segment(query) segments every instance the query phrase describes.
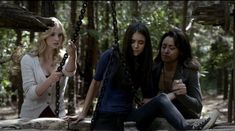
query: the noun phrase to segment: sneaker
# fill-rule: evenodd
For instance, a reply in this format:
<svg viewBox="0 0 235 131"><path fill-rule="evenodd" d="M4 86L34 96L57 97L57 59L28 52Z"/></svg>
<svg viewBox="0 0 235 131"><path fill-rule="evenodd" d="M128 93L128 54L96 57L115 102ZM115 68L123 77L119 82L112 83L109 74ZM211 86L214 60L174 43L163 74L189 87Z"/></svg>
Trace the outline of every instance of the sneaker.
<svg viewBox="0 0 235 131"><path fill-rule="evenodd" d="M205 119L199 119L195 121L192 125L192 130L202 130L205 125L209 122L211 118L209 117Z"/></svg>

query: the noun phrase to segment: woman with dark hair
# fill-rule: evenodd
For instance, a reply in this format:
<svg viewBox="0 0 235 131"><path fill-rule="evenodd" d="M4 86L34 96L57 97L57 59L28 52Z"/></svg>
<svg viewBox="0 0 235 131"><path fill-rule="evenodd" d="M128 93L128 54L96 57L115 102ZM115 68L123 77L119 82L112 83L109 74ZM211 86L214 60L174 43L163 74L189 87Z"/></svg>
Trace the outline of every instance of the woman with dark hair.
<svg viewBox="0 0 235 131"><path fill-rule="evenodd" d="M198 129L203 126L206 122L202 123L202 125L198 124L196 126L188 124L183 117L171 102L169 98L170 94L161 94L153 98L151 81L152 61L152 49L149 32L147 28L144 24L140 23L135 23L130 25L129 25L124 36L123 45L123 57L126 62L127 69L130 75L128 79L128 75L124 71L122 60L120 60L120 56L115 54L115 49L109 49L102 54L96 69L96 73L90 85L89 90L87 94L82 112L77 116L75 116L76 122L80 121L87 116L87 113L92 102L98 91L102 81L102 87L95 112L93 116L92 123L93 126L92 129L97 130L108 130L117 131L124 130L124 121L132 121L136 122L136 127L140 130L146 131L158 114L158 112L162 112L167 121L171 124L177 129ZM135 98L135 93L137 89L141 89L144 104L140 107L136 109L133 103L133 99ZM112 65L110 71L108 65L110 64ZM105 75L108 73L110 75Z"/></svg>
<svg viewBox="0 0 235 131"><path fill-rule="evenodd" d="M199 80L199 72L200 65L198 61L192 56L190 43L186 35L182 31L177 29L173 29L163 35L160 41L159 48L159 53L155 60L155 64L153 68L153 87L156 94L163 92L166 93L174 93L176 97L172 98L172 102L186 119L200 118L202 107L202 98L200 85Z"/></svg>

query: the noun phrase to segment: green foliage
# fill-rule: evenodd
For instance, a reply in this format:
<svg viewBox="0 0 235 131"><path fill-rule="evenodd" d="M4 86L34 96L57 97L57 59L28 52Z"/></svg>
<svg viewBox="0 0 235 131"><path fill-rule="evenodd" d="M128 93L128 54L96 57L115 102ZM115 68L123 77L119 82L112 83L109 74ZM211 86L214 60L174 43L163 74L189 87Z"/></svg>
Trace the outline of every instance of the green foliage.
<svg viewBox="0 0 235 131"><path fill-rule="evenodd" d="M1 52L0 57L2 58L6 56L10 56L11 55L11 51L14 47L14 45L16 38L13 30L3 29L1 29L0 32L0 50Z"/></svg>
<svg viewBox="0 0 235 131"><path fill-rule="evenodd" d="M196 23L195 23L189 33L193 54L197 57L201 64L201 70L200 72L202 77L201 78L201 85L203 90L208 90L216 89L216 81L217 73L218 69L225 68L223 67L230 69L232 65L232 43L232 36L225 35L225 33L222 29L221 27L215 26L217 27L211 26L200 25Z"/></svg>
<svg viewBox="0 0 235 131"><path fill-rule="evenodd" d="M16 34L14 30L8 29L1 29L0 32L0 53L1 51L0 58L2 60L9 60L2 64L0 64L1 73L0 71L0 97L7 97L13 94L15 92L11 92L11 86L12 84L10 78L10 74L14 73L15 65L12 61L11 59L12 55L15 51L16 47L17 48L15 44L16 42ZM29 32L25 31L23 32L22 33L22 42L21 40L23 50L22 51L22 56L27 50L28 52L28 48L30 48L32 44L29 44ZM4 105L6 103L1 103L0 105Z"/></svg>
<svg viewBox="0 0 235 131"><path fill-rule="evenodd" d="M148 25L150 31L153 48L154 56L156 56L159 42L162 35L173 27L177 27L178 24L182 21L179 14L177 16L177 12L169 8L168 1L164 1L160 2L146 2L141 6L143 6L141 12L142 12L141 16L141 20ZM146 10L147 9L149 10Z"/></svg>
<svg viewBox="0 0 235 131"><path fill-rule="evenodd" d="M0 53L1 51L0 58L3 59L7 59L11 57L11 53L13 49L14 51L15 45L14 47L14 42L16 39L15 35L13 30L3 29L1 29L0 32ZM3 64L0 64L0 70L1 68L0 77L0 96L5 94L6 92L6 88L9 88L10 83L9 78L9 70L10 65L9 62L7 62Z"/></svg>

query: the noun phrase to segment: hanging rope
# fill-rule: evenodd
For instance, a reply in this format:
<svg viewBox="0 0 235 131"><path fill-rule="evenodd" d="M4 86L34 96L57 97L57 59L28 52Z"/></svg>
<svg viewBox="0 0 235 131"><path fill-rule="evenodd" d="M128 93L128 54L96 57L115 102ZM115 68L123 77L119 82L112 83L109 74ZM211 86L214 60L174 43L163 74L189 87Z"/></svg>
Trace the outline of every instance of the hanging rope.
<svg viewBox="0 0 235 131"><path fill-rule="evenodd" d="M71 40L74 43L76 43L79 33L81 25L82 25L82 20L84 17L84 13L85 15L87 5L87 1L83 1L82 10L81 8L79 19L76 24L75 32L73 34ZM59 115L59 109L60 101L59 103L60 95L60 87L59 82L60 81L56 82L56 107L55 111L57 118ZM68 54L67 51L64 55L64 56L58 68L57 67L57 72L61 72L65 63L65 62L68 57ZM76 45L77 47L79 46L77 45Z"/></svg>

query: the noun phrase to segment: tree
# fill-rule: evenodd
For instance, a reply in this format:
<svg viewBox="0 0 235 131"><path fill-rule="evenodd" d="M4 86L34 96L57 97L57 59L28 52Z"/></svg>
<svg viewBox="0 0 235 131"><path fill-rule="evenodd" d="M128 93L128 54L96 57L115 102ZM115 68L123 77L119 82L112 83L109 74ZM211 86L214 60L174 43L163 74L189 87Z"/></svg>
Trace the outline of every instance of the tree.
<svg viewBox="0 0 235 131"><path fill-rule="evenodd" d="M68 114L70 115L75 114L75 109L76 105L75 94L76 96L75 87L76 89L78 85L77 82L78 82L76 78L78 77L78 73L75 73L77 74L73 77L69 78L68 84L67 89L68 87ZM70 12L71 16L70 15L71 26L73 28L75 28L76 18L77 2L78 1L71 1L71 14ZM79 42L75 43L78 44L78 43Z"/></svg>

